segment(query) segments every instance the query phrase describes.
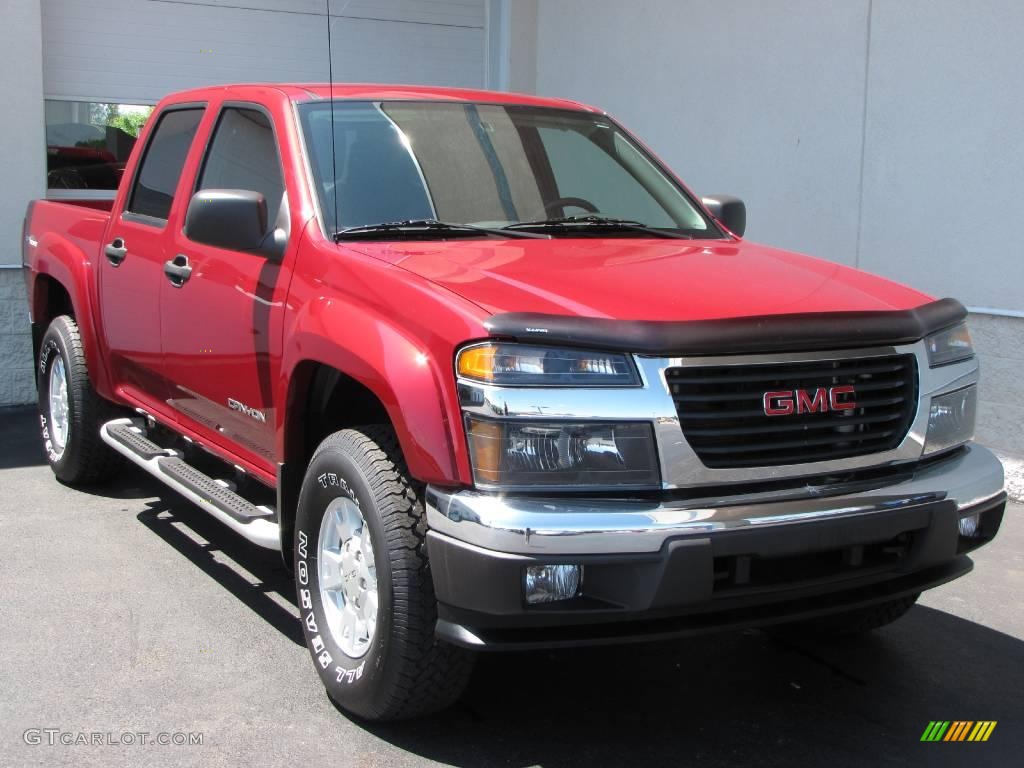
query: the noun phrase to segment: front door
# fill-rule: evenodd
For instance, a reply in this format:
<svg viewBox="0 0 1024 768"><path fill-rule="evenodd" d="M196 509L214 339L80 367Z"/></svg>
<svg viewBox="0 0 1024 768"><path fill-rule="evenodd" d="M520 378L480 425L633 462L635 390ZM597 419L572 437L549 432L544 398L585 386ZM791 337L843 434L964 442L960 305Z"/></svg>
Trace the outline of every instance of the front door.
<svg viewBox="0 0 1024 768"><path fill-rule="evenodd" d="M202 106L165 109L158 117L121 211L113 211L107 242L102 243L98 266L101 316L104 337L108 345L111 370L115 384L134 400L160 411L167 393L162 367L159 295L164 281L164 265L168 240L167 222L184 164L204 111Z"/></svg>
<svg viewBox="0 0 1024 768"><path fill-rule="evenodd" d="M281 258L265 248L259 252L240 252L192 242L178 225L170 242L174 251L167 256L188 269L187 278L162 281L162 343L171 403L183 425L233 453L254 456L256 468L272 476L275 470L273 389L280 367L283 310L287 286ZM268 238L282 237L287 229L284 185L272 118L256 105L236 104L222 107L197 176L195 191L214 189L250 190L263 194L267 202Z"/></svg>

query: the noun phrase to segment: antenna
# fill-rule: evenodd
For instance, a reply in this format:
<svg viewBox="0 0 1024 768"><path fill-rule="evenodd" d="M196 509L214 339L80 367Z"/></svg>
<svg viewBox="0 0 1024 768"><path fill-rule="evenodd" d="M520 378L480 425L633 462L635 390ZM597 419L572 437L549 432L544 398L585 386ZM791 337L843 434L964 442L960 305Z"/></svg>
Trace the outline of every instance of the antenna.
<svg viewBox="0 0 1024 768"><path fill-rule="evenodd" d="M330 0L326 0L327 18L328 52L329 76L329 93L331 116L330 130L331 136L332 166L332 193L334 212L334 218L331 227L336 230L340 228L338 217L337 170L337 161L335 141L335 110L332 41L331 27L332 23Z"/></svg>

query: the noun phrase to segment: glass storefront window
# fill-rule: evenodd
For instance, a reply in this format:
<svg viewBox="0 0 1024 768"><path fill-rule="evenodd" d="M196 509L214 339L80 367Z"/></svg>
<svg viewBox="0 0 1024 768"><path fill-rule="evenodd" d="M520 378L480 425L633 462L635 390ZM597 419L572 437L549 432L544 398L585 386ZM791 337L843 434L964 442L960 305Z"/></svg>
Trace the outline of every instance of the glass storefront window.
<svg viewBox="0 0 1024 768"><path fill-rule="evenodd" d="M140 130L152 111L153 106L126 104L53 100L45 100L45 114L48 196L59 197L71 191L90 190L95 194L112 196L118 186L127 161Z"/></svg>

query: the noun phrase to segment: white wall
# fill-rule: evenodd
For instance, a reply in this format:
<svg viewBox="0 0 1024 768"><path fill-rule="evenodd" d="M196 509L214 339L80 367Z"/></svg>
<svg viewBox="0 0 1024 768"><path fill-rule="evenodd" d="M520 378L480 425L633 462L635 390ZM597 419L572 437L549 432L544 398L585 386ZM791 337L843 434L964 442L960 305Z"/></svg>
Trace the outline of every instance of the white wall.
<svg viewBox="0 0 1024 768"><path fill-rule="evenodd" d="M45 92L48 98L137 103L155 102L170 92L209 84L239 82L327 82L329 74L326 4L324 0L202 0L145 2L141 0L42 0ZM337 82L391 82L479 87L486 81L485 38L485 0L331 0L331 17L333 76Z"/></svg>
<svg viewBox="0 0 1024 768"><path fill-rule="evenodd" d="M537 50L538 0L501 0L509 6L506 25L509 42L510 59L507 70L508 74L507 82L501 86L505 89L516 92L535 93L537 84Z"/></svg>
<svg viewBox="0 0 1024 768"><path fill-rule="evenodd" d="M930 292L959 297L970 305L1024 310L1024 242L1020 228L1024 218L1024 6L1020 0L873 0L861 236L861 265L913 283Z"/></svg>
<svg viewBox="0 0 1024 768"><path fill-rule="evenodd" d="M42 196L45 191L45 150L43 121L40 10L37 3L20 0L0 0L0 74L0 103L4 104L2 137L3 149L3 182L0 189L0 265L21 264L20 237L23 216L28 201Z"/></svg>
<svg viewBox="0 0 1024 768"><path fill-rule="evenodd" d="M1024 219L1024 195L1018 191L1024 174L1024 56L1021 52L1024 6L1019 0L771 0L737 0L709 3L688 0L539 0L536 29L536 92L578 99L605 107L646 140L698 193L729 192L747 201L749 238L803 251L891 276L937 295L954 295L969 305L1024 310L1024 250L1014 230ZM518 48L528 56L533 43Z"/></svg>

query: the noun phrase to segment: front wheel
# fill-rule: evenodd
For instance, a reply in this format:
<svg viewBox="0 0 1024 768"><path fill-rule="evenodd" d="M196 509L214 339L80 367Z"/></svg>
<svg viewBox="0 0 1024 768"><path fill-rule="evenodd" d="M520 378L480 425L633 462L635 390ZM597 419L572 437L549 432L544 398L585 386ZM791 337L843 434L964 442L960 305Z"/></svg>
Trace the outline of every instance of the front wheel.
<svg viewBox="0 0 1024 768"><path fill-rule="evenodd" d="M330 698L344 710L372 720L406 719L442 709L457 700L469 679L473 654L434 638L437 607L426 554L424 517L421 500L406 470L393 430L382 425L341 430L327 437L314 453L302 484L296 517L295 572L300 613L308 648Z"/></svg>

